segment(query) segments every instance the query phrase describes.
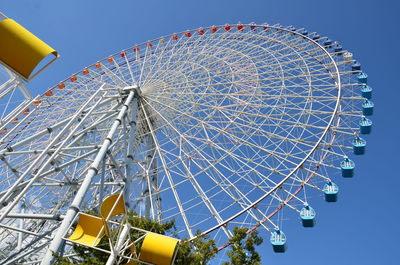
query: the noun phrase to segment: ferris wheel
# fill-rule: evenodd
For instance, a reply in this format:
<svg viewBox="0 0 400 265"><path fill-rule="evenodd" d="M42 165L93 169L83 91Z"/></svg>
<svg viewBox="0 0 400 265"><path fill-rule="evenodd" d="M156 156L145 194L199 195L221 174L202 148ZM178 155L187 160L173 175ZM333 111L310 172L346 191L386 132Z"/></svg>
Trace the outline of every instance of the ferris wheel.
<svg viewBox="0 0 400 265"><path fill-rule="evenodd" d="M236 24L209 27L172 34L131 47L95 63L72 75L41 95L29 100L29 112L13 112L5 130L0 137L0 228L0 259L4 265L19 262L50 264L51 251L64 251L64 255L74 255L68 235L75 225L77 214L98 209L106 197L118 193L125 198L126 208L133 210L139 215L161 222L175 220L178 237L192 239L208 233L223 249L237 226L247 228L249 232L259 228L270 232L274 252L285 252L286 236L282 228L282 208L297 213L304 227L314 227L316 212L312 206L319 193L329 202L337 201L339 188L333 179L339 176L352 177L356 167L350 156L365 154L366 140L359 135L371 133L372 122L367 116L373 115L372 90L367 84L367 75L361 71L361 65L337 42L302 29L277 25Z"/></svg>

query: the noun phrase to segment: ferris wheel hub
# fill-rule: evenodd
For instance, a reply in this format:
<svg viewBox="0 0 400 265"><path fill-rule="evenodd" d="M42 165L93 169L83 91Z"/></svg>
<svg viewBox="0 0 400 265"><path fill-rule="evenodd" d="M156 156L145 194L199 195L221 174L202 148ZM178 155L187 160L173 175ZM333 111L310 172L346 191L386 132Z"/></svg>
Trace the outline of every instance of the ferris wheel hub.
<svg viewBox="0 0 400 265"><path fill-rule="evenodd" d="M152 93L155 89L155 87L153 86L144 86L146 87L141 87L140 90L142 95L145 96L152 94Z"/></svg>
<svg viewBox="0 0 400 265"><path fill-rule="evenodd" d="M122 90L136 90L140 87L136 84L132 84L134 85L124 87Z"/></svg>

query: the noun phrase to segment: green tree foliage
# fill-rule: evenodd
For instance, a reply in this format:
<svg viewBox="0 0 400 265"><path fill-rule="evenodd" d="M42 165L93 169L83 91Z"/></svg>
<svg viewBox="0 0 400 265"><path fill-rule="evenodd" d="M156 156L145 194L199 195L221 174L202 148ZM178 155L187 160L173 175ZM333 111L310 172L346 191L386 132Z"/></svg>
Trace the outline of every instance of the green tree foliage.
<svg viewBox="0 0 400 265"><path fill-rule="evenodd" d="M230 249L227 254L231 261L229 262L224 262L223 265L261 265L261 257L255 249L255 245L256 246L260 245L264 240L258 235L258 231L252 231L249 235L245 232L248 230L244 228L234 227L234 236L230 240Z"/></svg>
<svg viewBox="0 0 400 265"><path fill-rule="evenodd" d="M208 239L208 236L202 236L204 237L197 238L192 241L184 240L181 241L180 246L178 250L177 256L174 265L200 265L207 264L215 255L217 248L214 240Z"/></svg>
<svg viewBox="0 0 400 265"><path fill-rule="evenodd" d="M258 236L257 230L247 236L245 228L240 228L236 227L234 230L234 236L230 239L231 249L228 254L232 262L225 262L224 265L260 265L260 256L255 250L255 246L262 244L262 238ZM217 248L214 240L209 239L207 235L190 241L185 239L181 240L175 262L175 265L206 265L215 255ZM109 256L107 253L78 245L74 245L73 248L77 254L74 259L61 257L56 255L56 260L55 264L60 265L101 265L105 264ZM139 228L156 233L163 234L175 232L175 226L174 221L163 223L156 222L143 217L138 217L134 211L128 213L128 221L131 226ZM98 246L100 249L110 250L108 239L107 237L103 237ZM141 235L133 229L130 236L134 240ZM140 251L140 246L136 246L138 251ZM94 215L94 213L89 213Z"/></svg>

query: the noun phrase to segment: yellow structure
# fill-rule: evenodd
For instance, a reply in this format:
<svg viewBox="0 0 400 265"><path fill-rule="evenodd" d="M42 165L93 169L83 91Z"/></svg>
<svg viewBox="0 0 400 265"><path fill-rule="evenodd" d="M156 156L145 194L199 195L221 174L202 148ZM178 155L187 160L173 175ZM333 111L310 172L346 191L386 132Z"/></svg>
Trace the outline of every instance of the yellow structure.
<svg viewBox="0 0 400 265"><path fill-rule="evenodd" d="M72 235L67 239L87 246L93 247L97 246L101 239L104 235L104 230L103 221L101 218L81 213L80 212L78 224Z"/></svg>
<svg viewBox="0 0 400 265"><path fill-rule="evenodd" d="M105 228L105 232L109 238L111 236L109 230L107 223L107 219L108 220L120 214L126 214L126 211L124 199L123 195L118 194L114 194L109 196L102 202L100 209L100 212L103 222Z"/></svg>
<svg viewBox="0 0 400 265"><path fill-rule="evenodd" d="M88 246L93 247L97 245L105 234L110 238L110 232L108 231L107 220L108 220L120 214L126 214L124 198L122 194L113 194L104 199L101 205L100 210L101 218L81 213L79 215L79 221L75 230L68 240ZM139 258L138 260L157 265L169 265L173 264L179 242L179 240L159 234L149 232L145 236L142 243ZM130 248L133 257L137 257L135 248L132 244ZM137 261L129 261L126 265L137 265Z"/></svg>
<svg viewBox="0 0 400 265"><path fill-rule="evenodd" d="M119 194L113 194L104 199L104 200L101 205L100 212L103 219L108 219L112 218L117 215L122 214L126 214L125 202L124 201L124 196Z"/></svg>
<svg viewBox="0 0 400 265"><path fill-rule="evenodd" d="M145 237L141 247L141 251L140 253L139 260L158 265L171 265L174 260L179 240L158 234L154 233L148 233Z"/></svg>
<svg viewBox="0 0 400 265"><path fill-rule="evenodd" d="M56 60L59 56L56 51L12 19L7 18L0 21L0 62L25 80L28 81L34 77ZM31 74L41 61L50 54L54 54L55 58L33 74Z"/></svg>

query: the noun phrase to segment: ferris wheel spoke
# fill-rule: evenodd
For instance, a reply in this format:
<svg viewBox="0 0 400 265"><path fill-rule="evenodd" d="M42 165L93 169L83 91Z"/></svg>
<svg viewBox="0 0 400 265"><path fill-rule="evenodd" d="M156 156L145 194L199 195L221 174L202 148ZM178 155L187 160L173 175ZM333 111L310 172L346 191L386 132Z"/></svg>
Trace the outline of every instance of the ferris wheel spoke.
<svg viewBox="0 0 400 265"><path fill-rule="evenodd" d="M181 53L182 58L181 56L182 60L185 53L185 52L183 49L186 47L182 45L178 49L173 52L175 53L170 53L170 55L166 61L167 62L163 65L160 65L159 69L165 68L167 65L167 63L170 63L172 58L174 58L174 62L175 66L181 67L180 70L185 65L181 63L179 65L179 56L176 61L177 54ZM206 55L207 54L203 53L206 49L207 46L206 46L198 48L201 50L198 53L200 58L200 54L202 54ZM217 48L217 50L213 52L218 52L218 50L223 50L224 48L220 47L222 48ZM208 59L202 58L199 60L206 60ZM169 71L169 67L168 69L167 67L165 71ZM151 76L150 80L152 78Z"/></svg>
<svg viewBox="0 0 400 265"><path fill-rule="evenodd" d="M190 103L194 105L194 106L201 107L205 109L209 109L218 110L222 109L225 111L232 112L245 113L247 112L240 112L240 110L234 109L231 107L240 106L245 106L249 104L247 103L237 104L222 108L221 107L209 105L214 100L208 100L208 102L207 103L195 102L190 101L187 103ZM260 107L258 108L273 107L278 109L281 107L283 107L288 110L299 111L298 113L290 114L291 116L296 115L302 115L306 114L302 112L303 108L301 107L286 107L290 105L290 103L289 103L281 103L283 104L275 105L259 104L255 104L254 108ZM157 103L161 105L160 100L168 98L160 96L156 98L158 99ZM324 111L314 110L320 114L324 114L324 113L328 114L330 112ZM273 116L284 116L284 114L281 114L277 113L279 114L270 114ZM311 113L310 111L309 115L313 115L312 111ZM174 99L171 100L175 101ZM329 117L328 115L325 116Z"/></svg>
<svg viewBox="0 0 400 265"><path fill-rule="evenodd" d="M114 85L114 87L120 88L122 88L130 85L125 81L125 80L121 78L121 74L118 64L117 65L113 59L111 62L107 62L110 64L103 64L101 68L102 69L104 69L104 73ZM116 69L118 73L116 73L112 70ZM113 68L108 67L107 65L111 66ZM109 84L112 88L111 84ZM105 81L103 80L102 80L103 82Z"/></svg>
<svg viewBox="0 0 400 265"><path fill-rule="evenodd" d="M182 164L185 168L189 175L189 179L192 185L199 194L203 202L207 207L212 215L217 221L218 223L222 223L222 219L215 207L202 188L199 184L196 179L192 174L189 168L187 167L185 162L184 162L181 157L180 159L182 162ZM232 237L233 233L226 228L227 227L222 227L223 230L228 237ZM184 151L182 152L186 155Z"/></svg>
<svg viewBox="0 0 400 265"><path fill-rule="evenodd" d="M241 193L241 198L245 198L246 197L242 194ZM230 184L230 185L230 186L234 187L236 186L231 183ZM237 201L237 198L234 197L236 201ZM208 161L206 158L205 161ZM220 183L218 182L215 183L218 185L217 183ZM214 179L212 177L209 178ZM257 217L256 220L258 220ZM254 215L253 217L255 218Z"/></svg>
<svg viewBox="0 0 400 265"><path fill-rule="evenodd" d="M302 74L298 74L294 75L294 73L289 73L289 75L292 75L292 78L285 78L285 80L288 80L296 78L302 78L306 77L313 76L314 79L321 80L328 80L332 78L330 74L328 73L324 73L319 70L318 70L314 73L315 72L310 72L306 75ZM267 79L259 79L262 81L268 81L275 80L275 82L281 82L281 77L273 79L273 78L268 77ZM233 71L228 71L227 73L218 75L213 75L213 77L218 77L231 76L232 72ZM273 72L269 71L260 73L260 74L265 75L269 75L275 73L280 73L281 71L274 70ZM174 78L174 83L177 85L181 85L186 83L179 83L179 79ZM243 73L243 71L242 67L239 69L237 69L237 74L242 73ZM170 75L172 71L176 71L176 69L168 69L166 70ZM206 80L204 77L203 78L193 79L198 82L199 81ZM201 65L201 66L205 68L208 66L206 65ZM303 69L307 69L308 65L306 65ZM259 70L258 68L254 68L254 70ZM302 71L303 68L298 69ZM199 62L196 62L196 63L200 65ZM201 73L200 77L204 75L202 74ZM191 77L192 79L197 76L193 76L195 77ZM279 65L281 67L285 65ZM193 69L196 70L200 70L198 69Z"/></svg>
<svg viewBox="0 0 400 265"><path fill-rule="evenodd" d="M294 141L305 145L307 144L306 142L302 142L298 141L295 139L293 139L282 137L278 135L274 135L271 133L267 134L267 137L275 137L279 139L284 140ZM218 129L219 128L213 126L210 128L214 129ZM199 121L198 122L204 126L204 124ZM250 128L254 130L256 128ZM249 126L247 127L252 127L250 126ZM161 104L160 101L159 103ZM245 126L247 126L246 124Z"/></svg>
<svg viewBox="0 0 400 265"><path fill-rule="evenodd" d="M181 216L185 224L188 233L190 237L191 238L195 237L194 236L183 208L179 198L179 196L174 183L167 166L162 153L161 153L159 144L154 132L153 127L146 112L146 110L143 110L147 125L149 128L151 136L153 139L154 143L156 146L156 150L159 157L162 163L163 168L172 189L174 196L175 199L179 208Z"/></svg>
<svg viewBox="0 0 400 265"><path fill-rule="evenodd" d="M189 89L193 90L197 88L202 88L206 87L210 89L212 88L221 86L222 87L228 87L236 84L236 81L228 81L230 82L219 83L221 82L216 83L208 84L205 86L204 84L200 84L195 86L191 85L192 86L184 86L183 88L189 90ZM273 79L276 81L269 84L271 85L280 85L282 81L280 80L282 79L276 78L278 79ZM273 86L266 86L262 88L265 89L272 89L272 93L274 91L275 87ZM304 76L296 76L294 77L286 79L288 80L302 77L306 77ZM270 81L271 79L260 79L257 81ZM278 91L282 90L282 87L278 86L276 88L277 92ZM177 86L175 89L176 90L182 89L182 87ZM297 86L290 86L286 88L294 87L295 88ZM185 83L180 84L183 85L185 85ZM173 92L172 88L171 91L172 92ZM168 91L170 89L169 87ZM329 98L331 97L326 97Z"/></svg>
<svg viewBox="0 0 400 265"><path fill-rule="evenodd" d="M230 136L233 141L235 142L239 142L244 143L251 147L258 149L259 149L266 152L274 157L276 157L280 159L282 159L282 161L290 162L291 164L296 165L296 163L289 160L281 156L279 156L275 153L271 151L264 148L260 147L253 143L247 142L249 141L244 141L243 139L239 138L236 136L227 132L224 133L229 136ZM208 126L209 126L214 129L217 128L209 124L205 124ZM199 123L201 123L204 121L198 120ZM176 110L174 110L178 112L180 111ZM180 113L184 115L186 114L182 113ZM159 103L161 104L160 101Z"/></svg>
<svg viewBox="0 0 400 265"><path fill-rule="evenodd" d="M222 190L223 190L230 196L232 196L233 200L240 204L242 207L242 208L244 207L239 198L235 196L220 184L221 182L214 180L214 177L210 176L209 176L214 182L216 185L220 186ZM234 184L229 182L229 179L228 182L229 187L235 187L235 185ZM193 161L199 168L203 168L199 165L194 161ZM246 197L242 194L241 193L241 198L245 198ZM240 191L236 189L236 190L240 195ZM252 216L257 220L258 220L253 214ZM196 177L192 176L193 180L195 180L195 178ZM211 163L210 167L214 167ZM218 171L220 176L222 173ZM180 137L184 137L185 136L180 135ZM209 160L205 159L203 160L207 161ZM201 154L200 154L201 156L203 155ZM188 172L190 172L189 169ZM250 203L250 201L247 202ZM172 126L171 124L170 126ZM175 130L176 132L176 129Z"/></svg>
<svg viewBox="0 0 400 265"><path fill-rule="evenodd" d="M171 51L167 51L166 49L162 49L161 52L157 52L158 57L157 57L156 61L151 64L150 65L150 69L147 71L143 71L143 68L141 72L146 74L143 79L144 81L139 85L144 86L146 86L148 80L152 79L154 75L161 71L160 66L161 68L163 64L168 64L173 57L173 54L177 54L180 50L179 49L173 53L172 49ZM171 38L168 42L169 43L171 42ZM144 68L144 64L143 62L143 66ZM165 69L164 71L161 72L165 72Z"/></svg>
<svg viewBox="0 0 400 265"><path fill-rule="evenodd" d="M179 66L179 68L177 69L172 68L174 71L179 70L182 72L186 71L189 74L190 74L191 71L196 72L200 69L203 68L203 69L207 69L210 65L204 65L203 66L202 61L200 58L200 61L194 61L192 62L196 62L197 65L199 65L199 68L196 69L196 68L191 67L190 71L187 71L189 68L184 68L182 67L186 66L181 64L175 63L176 66ZM171 66L170 66L163 72L168 72L170 74L171 71ZM208 60L208 58L204 59L202 60ZM243 71L244 69L242 68L241 70ZM218 61L218 58L214 58L217 59ZM190 66L191 65L187 66L190 67ZM229 70L228 74L230 72ZM214 63L213 61L212 63ZM176 83L176 80L175 81Z"/></svg>

